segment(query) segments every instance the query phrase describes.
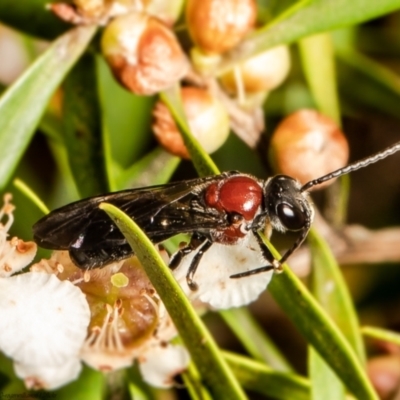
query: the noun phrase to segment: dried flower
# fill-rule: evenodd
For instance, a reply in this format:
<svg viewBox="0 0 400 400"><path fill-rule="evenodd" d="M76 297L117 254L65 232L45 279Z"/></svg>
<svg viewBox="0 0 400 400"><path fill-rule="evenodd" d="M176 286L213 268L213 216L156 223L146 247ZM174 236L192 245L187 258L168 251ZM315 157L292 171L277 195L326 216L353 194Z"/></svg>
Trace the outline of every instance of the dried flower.
<svg viewBox="0 0 400 400"><path fill-rule="evenodd" d="M171 385L171 377L181 372L186 368L189 361L189 355L184 347L169 345L169 341L176 336L177 332L168 314L138 261L136 256L120 262L110 264L104 268L85 272L77 268L72 262L67 251L58 251L53 253L51 260L44 260L32 267L38 270L53 271L59 279L72 281L85 295L91 312L88 335L81 348L80 359L93 368L106 372L130 366L137 359L141 370L143 362L143 379L156 387L167 387ZM160 373L155 375L149 371L148 366L158 362ZM164 351L168 354L166 363L160 363L159 358Z"/></svg>
<svg viewBox="0 0 400 400"><path fill-rule="evenodd" d="M229 134L229 117L224 107L220 101L214 97L206 89L191 87L184 87L181 91L181 96L184 109L190 128L194 136L199 142L207 153L212 153L222 146ZM190 157L178 128L170 112L167 107L163 102L159 101L156 105L153 112L155 119L153 126L153 130L157 140L166 150L175 155L188 159Z"/></svg>
<svg viewBox="0 0 400 400"><path fill-rule="evenodd" d="M12 197L11 194L5 194L3 207L0 209L0 277L6 277L18 272L28 265L33 259L38 248L34 242L26 242L14 236L11 240L7 240L9 230L14 220L13 212L15 208L11 202ZM5 216L8 220L5 224L1 222Z"/></svg>
<svg viewBox="0 0 400 400"><path fill-rule="evenodd" d="M132 365L135 359L139 362L145 380L154 386L167 387L172 384L172 377L186 368L190 357L183 346L170 346L169 342L177 333L172 321L140 265L135 257L90 272L79 269L72 262L67 251L56 251L49 260L43 260L31 266L30 271L14 276L8 276L27 265L35 255L36 245L29 246L16 237L7 242L8 231L13 221L14 206L10 203L11 195L4 195L5 202L0 212L0 220L7 215L8 221L0 226L0 256L2 273L0 277L0 351L13 359L15 374L23 380L28 389L55 389L77 378L80 372L82 360L103 372ZM152 368L157 363L158 369Z"/></svg>
<svg viewBox="0 0 400 400"><path fill-rule="evenodd" d="M236 46L255 25L256 15L256 3L252 0L205 0L203 1L189 0L186 6L186 21L191 36L194 42L200 49L206 53L222 53Z"/></svg>
<svg viewBox="0 0 400 400"><path fill-rule="evenodd" d="M299 180L303 184L311 180L321 176L346 165L349 151L347 140L337 124L329 118L314 110L305 109L295 112L283 120L276 129L271 140L271 148L270 152L272 164L278 172L291 176ZM318 188L325 187L332 183L332 179L324 184L318 186Z"/></svg>
<svg viewBox="0 0 400 400"><path fill-rule="evenodd" d="M124 87L138 95L152 95L168 88L181 79L188 71L189 63L173 32L160 21L143 13L132 13L116 18L108 25L103 34L101 43L102 51L116 78Z"/></svg>

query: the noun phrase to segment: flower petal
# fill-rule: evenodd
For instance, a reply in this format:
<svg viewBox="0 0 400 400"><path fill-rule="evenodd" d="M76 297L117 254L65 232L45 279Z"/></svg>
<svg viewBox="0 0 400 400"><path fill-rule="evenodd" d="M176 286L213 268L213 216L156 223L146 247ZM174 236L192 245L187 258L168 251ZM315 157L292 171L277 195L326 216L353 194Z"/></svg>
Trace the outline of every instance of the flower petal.
<svg viewBox="0 0 400 400"><path fill-rule="evenodd" d="M37 245L33 242L25 242L22 240L15 237L10 241L5 241L2 249L2 253L0 256L0 277L6 277L10 276L15 273L20 271L28 265L32 261L36 254L37 249Z"/></svg>
<svg viewBox="0 0 400 400"><path fill-rule="evenodd" d="M168 388L172 386L174 382L173 379L176 375L184 371L187 367L190 361L190 357L188 351L181 345L161 344L149 349L139 360L139 368L144 380L151 385L160 388Z"/></svg>
<svg viewBox="0 0 400 400"><path fill-rule="evenodd" d="M55 275L42 273L29 273L0 279L0 349L19 363L40 366L53 365L59 365L68 360L78 357L82 345L85 339L90 317L89 308L85 297L80 290L69 281L60 281Z"/></svg>
<svg viewBox="0 0 400 400"><path fill-rule="evenodd" d="M199 300L212 306L217 309L224 309L232 307L239 307L247 304L257 299L261 292L263 292L270 281L273 274L273 270L266 272L237 279L229 278L232 275L265 266L267 263L263 256L258 243L253 233L249 232L243 240L234 245L226 245L214 243L208 251L206 251L202 257L194 278L199 290L193 291L188 287L186 280L186 275L192 261L197 252L195 251L185 257L179 267L174 270L173 273L185 292L192 301Z"/></svg>
<svg viewBox="0 0 400 400"><path fill-rule="evenodd" d="M82 368L79 358L71 358L59 365L41 365L35 364L33 365L14 362L14 369L17 376L24 380L25 384L28 389L41 389L52 390L64 385L77 378Z"/></svg>

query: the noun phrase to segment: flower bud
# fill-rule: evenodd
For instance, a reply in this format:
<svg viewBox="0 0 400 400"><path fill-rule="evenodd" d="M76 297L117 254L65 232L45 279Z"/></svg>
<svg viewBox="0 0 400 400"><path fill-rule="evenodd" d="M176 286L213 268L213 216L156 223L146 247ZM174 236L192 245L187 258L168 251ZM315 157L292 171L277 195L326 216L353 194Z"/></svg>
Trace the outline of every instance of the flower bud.
<svg viewBox="0 0 400 400"><path fill-rule="evenodd" d="M229 117L224 107L220 101L212 96L207 90L193 87L186 87L181 89L181 96L184 109L191 131L207 153L211 153L217 150L226 140L229 134ZM155 117L155 122L153 125L153 130L157 140L166 150L173 154L189 160L190 157L178 128L170 112L165 104L160 101L156 105L153 114Z"/></svg>
<svg viewBox="0 0 400 400"><path fill-rule="evenodd" d="M271 139L270 150L271 162L277 172L285 174L298 179L302 184L331 172L346 165L349 153L348 143L346 138L336 123L329 118L314 110L305 109L295 112L283 120L276 129ZM328 186L332 180L318 186L318 188Z"/></svg>
<svg viewBox="0 0 400 400"><path fill-rule="evenodd" d="M189 64L173 32L157 19L140 13L131 13L114 19L107 27L103 34L101 43L102 51L116 78L124 87L138 95L152 95L166 89L178 81L187 73Z"/></svg>
<svg viewBox="0 0 400 400"><path fill-rule="evenodd" d="M186 8L186 20L189 31L193 41L199 47L206 53L222 53L236 46L255 25L256 15L256 4L254 0L206 0L202 1L192 0L188 0Z"/></svg>
<svg viewBox="0 0 400 400"><path fill-rule="evenodd" d="M290 54L287 46L282 45L266 51L241 63L238 67L238 72L242 81L243 89L245 93L256 93L270 91L274 89L282 83L288 74L290 66ZM235 72L232 70L221 77L220 81L227 92L237 94L238 88Z"/></svg>

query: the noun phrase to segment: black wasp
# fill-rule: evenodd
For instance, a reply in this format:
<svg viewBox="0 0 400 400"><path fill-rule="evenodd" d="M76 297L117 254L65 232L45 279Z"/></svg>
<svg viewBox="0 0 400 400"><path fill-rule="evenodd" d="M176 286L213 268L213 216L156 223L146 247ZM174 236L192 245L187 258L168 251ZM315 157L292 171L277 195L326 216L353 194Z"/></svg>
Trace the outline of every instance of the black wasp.
<svg viewBox="0 0 400 400"><path fill-rule="evenodd" d="M237 245L248 233L254 232L267 265L231 276L231 278L239 278L274 269L279 271L280 267L301 244L307 235L313 219L313 208L308 195L309 189L326 181L372 164L400 150L400 141L382 151L303 185L289 176L278 175L266 180L261 180L253 176L234 171L214 176L150 187L127 190L94 197L75 202L55 210L44 217L33 226L34 239L41 247L57 250L68 250L73 261L80 269L100 268L111 262L127 258L133 254L129 245L117 227L98 205L103 202L110 203L118 207L133 219L144 231L154 243L159 243L179 233L192 233L190 243L176 252L170 263L170 268L176 268L185 256L193 251L197 252L191 263L186 278L190 288L195 291L194 275L202 256L215 242L227 245ZM292 231L299 232L298 238L279 260L275 259L258 234L268 225L279 231Z"/></svg>

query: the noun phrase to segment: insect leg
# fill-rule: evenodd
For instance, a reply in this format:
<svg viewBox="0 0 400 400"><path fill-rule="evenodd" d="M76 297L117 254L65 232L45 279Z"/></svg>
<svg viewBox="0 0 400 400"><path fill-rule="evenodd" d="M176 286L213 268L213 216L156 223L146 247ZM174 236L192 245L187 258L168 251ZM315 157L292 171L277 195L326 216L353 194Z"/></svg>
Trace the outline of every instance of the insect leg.
<svg viewBox="0 0 400 400"><path fill-rule="evenodd" d="M186 276L187 283L189 287L192 291L194 291L198 289L198 285L194 282L193 278L201 259L204 254L212 245L213 244L209 239L205 238L202 243L192 261L189 268L188 272Z"/></svg>
<svg viewBox="0 0 400 400"><path fill-rule="evenodd" d="M169 263L169 268L172 270L176 269L180 264L185 256L189 254L203 244L204 240L204 237L203 237L197 233L194 233L191 238L190 243L185 246L176 252L171 259Z"/></svg>
<svg viewBox="0 0 400 400"><path fill-rule="evenodd" d="M280 272L282 269L280 262L277 260L275 258L270 251L263 241L258 231L254 231L254 233L265 260L271 264L269 265L240 273L232 275L229 277L235 279L254 275L260 273L269 271L274 269L275 271Z"/></svg>

